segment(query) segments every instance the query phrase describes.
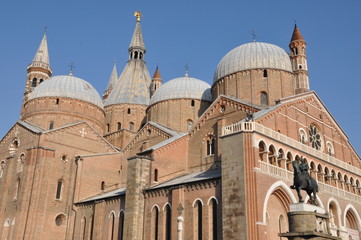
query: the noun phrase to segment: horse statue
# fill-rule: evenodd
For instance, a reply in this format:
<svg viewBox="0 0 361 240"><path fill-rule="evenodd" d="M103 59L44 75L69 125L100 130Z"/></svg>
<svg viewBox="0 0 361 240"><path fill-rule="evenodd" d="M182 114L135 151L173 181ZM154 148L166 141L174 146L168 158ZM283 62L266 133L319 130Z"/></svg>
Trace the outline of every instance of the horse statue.
<svg viewBox="0 0 361 240"><path fill-rule="evenodd" d="M301 191L299 190L305 190L307 193L310 199L311 204L316 205L316 198L317 200L316 194L318 191L318 185L315 179L313 179L310 175L308 171L309 167L307 163L303 157L301 157L300 161L300 165L297 160L292 161L292 163L294 170L294 181L292 187L291 185L291 189L295 189L297 192L299 200L299 202L304 202L302 198Z"/></svg>

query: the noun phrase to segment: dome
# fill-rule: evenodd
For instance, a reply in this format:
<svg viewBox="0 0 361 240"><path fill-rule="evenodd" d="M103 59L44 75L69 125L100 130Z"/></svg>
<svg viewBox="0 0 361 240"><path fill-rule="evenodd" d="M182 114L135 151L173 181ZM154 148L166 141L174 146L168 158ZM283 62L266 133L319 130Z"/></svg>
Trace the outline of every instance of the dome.
<svg viewBox="0 0 361 240"><path fill-rule="evenodd" d="M63 75L61 76L55 76L48 79L43 82L38 86L34 90L30 95L29 100L45 97L60 97L71 98L81 100L95 105L103 109L103 104L101 98L98 93L92 85L86 81L82 79L73 76L67 75Z"/></svg>
<svg viewBox="0 0 361 240"><path fill-rule="evenodd" d="M290 58L287 52L283 49L275 45L267 43L257 42L252 42L237 47L227 53L219 63L216 70L214 77L214 82L230 74L245 70L256 69L275 69L293 72Z"/></svg>
<svg viewBox="0 0 361 240"><path fill-rule="evenodd" d="M150 105L163 101L173 99L197 99L211 102L212 100L211 92L210 90L211 86L207 83L203 81L198 79L185 76L186 77L176 78L171 80L162 85L154 94L151 99Z"/></svg>

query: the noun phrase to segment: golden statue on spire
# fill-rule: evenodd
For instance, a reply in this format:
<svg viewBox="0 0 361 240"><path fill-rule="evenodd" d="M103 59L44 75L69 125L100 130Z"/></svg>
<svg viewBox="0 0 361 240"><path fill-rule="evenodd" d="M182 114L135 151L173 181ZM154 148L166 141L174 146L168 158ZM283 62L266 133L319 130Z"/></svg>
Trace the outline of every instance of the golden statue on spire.
<svg viewBox="0 0 361 240"><path fill-rule="evenodd" d="M134 14L134 15L137 19L137 21L140 21L141 17L143 17L143 16L140 11L136 11Z"/></svg>

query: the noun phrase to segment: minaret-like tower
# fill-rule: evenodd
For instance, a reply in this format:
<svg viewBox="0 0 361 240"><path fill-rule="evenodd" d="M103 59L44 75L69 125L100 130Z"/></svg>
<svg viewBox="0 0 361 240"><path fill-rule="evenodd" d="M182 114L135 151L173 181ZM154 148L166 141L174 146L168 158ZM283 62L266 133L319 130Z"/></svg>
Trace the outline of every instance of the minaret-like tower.
<svg viewBox="0 0 361 240"><path fill-rule="evenodd" d="M107 89L104 91L103 96L103 100L106 100L109 95L114 87L115 84L118 79L118 76L116 67L116 63L114 61L114 66L112 72L108 81Z"/></svg>
<svg viewBox="0 0 361 240"><path fill-rule="evenodd" d="M23 103L24 104L28 99L29 94L33 91L33 89L45 80L51 77L52 73L52 71L50 65L49 57L47 40L46 33L44 33L42 40L38 49L31 64L28 65L27 70L27 76L24 94Z"/></svg>
<svg viewBox="0 0 361 240"><path fill-rule="evenodd" d="M293 68L294 73L295 71L296 77L296 86L295 90L296 94L297 94L309 91L308 69L307 65L306 48L306 43L301 34L296 24L295 25L292 37L289 46L291 53L291 57Z"/></svg>
<svg viewBox="0 0 361 240"><path fill-rule="evenodd" d="M159 88L162 84L162 80L159 70L158 65L152 79L151 90L151 97L154 94L157 89L159 89Z"/></svg>

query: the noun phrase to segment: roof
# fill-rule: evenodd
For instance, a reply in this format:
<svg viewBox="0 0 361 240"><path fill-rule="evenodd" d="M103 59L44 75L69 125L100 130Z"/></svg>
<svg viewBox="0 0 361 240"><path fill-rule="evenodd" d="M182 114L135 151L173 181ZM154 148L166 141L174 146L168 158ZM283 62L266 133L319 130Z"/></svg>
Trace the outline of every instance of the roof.
<svg viewBox="0 0 361 240"><path fill-rule="evenodd" d="M114 66L109 79L108 82L107 89L105 89L111 91L113 89L114 85L116 82L118 78L117 69L116 70L116 65L114 62Z"/></svg>
<svg viewBox="0 0 361 240"><path fill-rule="evenodd" d="M216 71L214 75L214 82L230 74L245 70L256 69L275 69L293 72L290 58L287 52L283 49L275 45L267 43L259 42L252 42L237 47L227 53L219 63L217 67Z"/></svg>
<svg viewBox="0 0 361 240"><path fill-rule="evenodd" d="M211 169L206 171L200 172L192 173L179 177L173 179L157 185L152 186L145 190L151 190L163 188L168 187L185 184L195 182L204 181L219 178L221 177L221 170L222 169L219 168L215 169Z"/></svg>
<svg viewBox="0 0 361 240"><path fill-rule="evenodd" d="M197 99L211 102L212 100L211 89L210 91L211 86L207 83L203 81L198 79L186 76L184 77L176 78L169 81L162 85L154 94L151 99L150 103L151 105L162 101L173 99Z"/></svg>
<svg viewBox="0 0 361 240"><path fill-rule="evenodd" d="M42 40L36 53L31 64L28 67L28 68L33 67L40 67L48 69L51 73L49 54L48 51L48 47L46 33L43 36Z"/></svg>
<svg viewBox="0 0 361 240"><path fill-rule="evenodd" d="M45 97L58 97L71 98L81 100L95 105L103 109L103 104L101 98L98 93L92 85L86 81L82 79L73 76L67 75L61 75L59 76L52 77L43 82L38 86L34 90L30 95L29 100Z"/></svg>
<svg viewBox="0 0 361 240"><path fill-rule="evenodd" d="M126 189L124 188L120 188L109 192L103 193L100 194L92 197L87 198L78 202L77 203L77 204L82 203L90 202L91 201L95 201L108 198L116 197L118 196L125 195Z"/></svg>
<svg viewBox="0 0 361 240"><path fill-rule="evenodd" d="M17 123L33 132L38 134L44 132L45 130L40 128L40 127L34 125L28 122L19 120L18 122L17 120Z"/></svg>
<svg viewBox="0 0 361 240"><path fill-rule="evenodd" d="M291 42L294 41L304 41L304 39L301 34L296 24L295 25L293 33L291 40Z"/></svg>
<svg viewBox="0 0 361 240"><path fill-rule="evenodd" d="M140 48L144 50L145 50L145 47L143 39L142 32L141 28L140 21L137 21L136 24L135 29L133 33L132 39L130 44L129 49L136 48Z"/></svg>

